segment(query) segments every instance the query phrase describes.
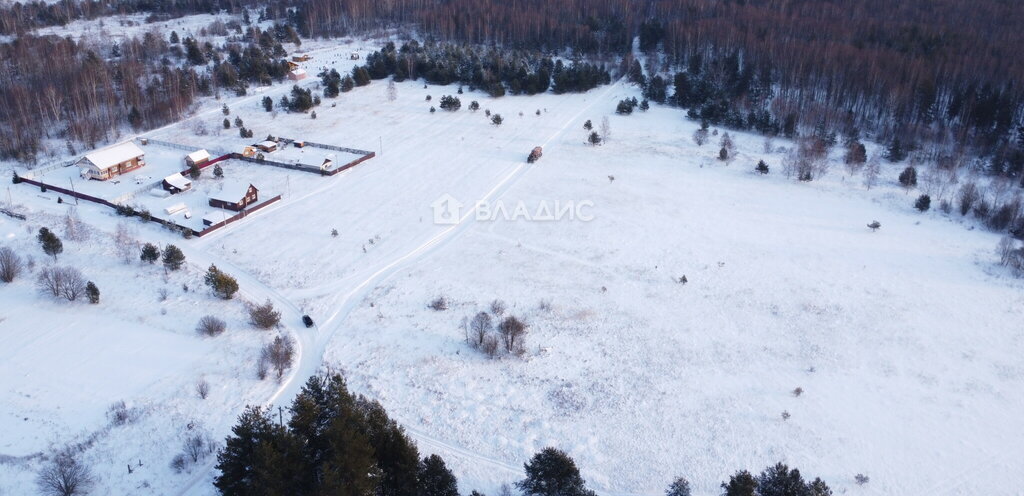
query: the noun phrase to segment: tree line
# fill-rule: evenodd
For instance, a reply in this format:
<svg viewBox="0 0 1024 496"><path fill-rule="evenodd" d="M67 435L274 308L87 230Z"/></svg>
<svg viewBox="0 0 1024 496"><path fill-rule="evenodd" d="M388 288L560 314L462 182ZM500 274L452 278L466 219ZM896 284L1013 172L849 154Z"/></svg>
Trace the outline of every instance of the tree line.
<svg viewBox="0 0 1024 496"><path fill-rule="evenodd" d="M457 478L440 456L433 454L422 458L415 444L401 426L391 418L379 403L351 393L340 374L310 377L287 411L287 415L257 406L246 407L217 456L219 473L214 480L215 487L225 496L275 495L410 496L459 496ZM575 461L564 451L549 446L535 454L524 466L524 478L513 483L524 496L597 496L586 484ZM832 496L832 489L819 478L807 481L799 470L778 462L756 475L744 470L738 471L720 486L724 496ZM684 477L678 477L665 489L666 496L691 496L690 482ZM511 487L504 486L500 494L512 495ZM470 496L485 496L474 489Z"/></svg>
<svg viewBox="0 0 1024 496"><path fill-rule="evenodd" d="M0 129L7 139L0 141L0 159L12 159L32 163L43 150L43 139L65 140L69 154L76 154L79 144L88 149L115 138L126 125L136 130L148 129L179 120L188 110L197 97L214 95L223 90L244 95L249 84L267 84L285 79L288 69L282 42L296 37L294 31L282 24L266 30L235 24L235 36L223 46L216 46L187 37L181 40L175 32L166 37L155 31L117 43L99 47L60 37L23 35L8 43L0 43Z"/></svg>

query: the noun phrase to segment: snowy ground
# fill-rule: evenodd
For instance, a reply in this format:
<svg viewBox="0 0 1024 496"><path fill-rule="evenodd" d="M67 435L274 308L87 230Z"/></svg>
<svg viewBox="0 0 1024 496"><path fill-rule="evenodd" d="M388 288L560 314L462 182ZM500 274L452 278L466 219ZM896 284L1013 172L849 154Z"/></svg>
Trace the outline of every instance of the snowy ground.
<svg viewBox="0 0 1024 496"><path fill-rule="evenodd" d="M355 390L380 400L414 435L424 453L441 453L459 476L461 489L492 491L518 477L529 455L549 444L568 450L599 494L659 495L674 475L688 476L699 495L717 494L717 484L737 469L758 470L780 459L828 482L840 494L1012 494L1024 481L1013 462L1024 454L1022 332L1023 286L993 265L997 236L935 211L921 214L910 208L914 196L895 187L896 166L885 167L882 185L866 192L859 177L845 177L838 165L821 181L799 184L780 175L781 152L763 153L762 138L737 135L739 156L729 167L716 160L718 136L701 149L689 139L696 127L677 110L659 107L627 117L612 115L616 101L637 91L619 84L578 95L491 98L467 91L461 112L427 112L441 96L457 89L399 83L397 102L387 102L382 81L321 104L314 121L308 114L264 113L257 94L227 103L259 136L274 134L377 151L380 156L332 178L283 171L285 199L239 224L201 239L178 242L194 262L192 279L211 262L236 274L250 300L272 299L293 323L305 311L314 317L317 329L292 328L303 352L294 374L278 389L252 379L246 359L265 336L245 328L210 341L190 331L201 313L188 298L224 308L240 328L238 303L219 303L202 290L181 295L182 326L163 327L148 301L160 283L159 270L147 279L138 265L120 270L153 289L133 292L101 317L123 321L123 333L153 333L153 338L112 338L140 351L151 378L109 383L118 372L76 361L72 378L88 382L66 403L56 385L68 360L38 359L52 348L32 341L4 350L3 367L16 367L23 380L4 382L4 429L18 434L0 454L17 456L47 449L43 431L65 441L103 426L102 411L112 398L161 405L129 429L112 429L89 455L110 494L134 493L143 479L123 475L124 458L152 458L145 492L155 494L212 494L210 464L178 476L167 467L183 419L199 417L221 439L245 402L287 403L305 377L325 365L345 370ZM590 222L478 221L467 215L456 225L436 225L431 206L445 194L468 205L483 199L534 208L543 202L589 202ZM526 357L488 360L465 344L462 322L497 298L530 324ZM51 340L62 339L85 306L45 302L24 282L0 289L5 295L0 333L12 340L39 309L68 324L54 325ZM223 119L217 103L189 121L152 134L175 143L194 135L197 120L216 130ZM198 373L219 374L233 394L211 402L187 395ZM0 480L25 489L39 463L27 460L0 464ZM612 138L602 147L587 147L582 124L609 117ZM58 208L32 188L15 187L14 201L48 213ZM111 278L100 283L117 302L119 261L87 270ZM311 66L337 62L340 73L349 69L345 47L320 51ZM116 221L111 214L82 206L82 217L109 232ZM20 222L3 220L16 243L38 249ZM427 309L427 302L444 294L453 302L443 313ZM543 159L526 166L528 150L544 145ZM170 236L154 227L139 226L141 238ZM233 128L210 145L236 146ZM773 168L767 177L751 171L761 157ZM502 126L490 125L483 108L506 117ZM81 397L91 386L105 393L103 400ZM22 429L16 421L29 415L41 423ZM872 477L865 487L853 483L857 472ZM883 227L874 234L864 225L877 218ZM287 88L266 89L276 101ZM187 358L144 355L177 352ZM465 110L475 98L483 110Z"/></svg>

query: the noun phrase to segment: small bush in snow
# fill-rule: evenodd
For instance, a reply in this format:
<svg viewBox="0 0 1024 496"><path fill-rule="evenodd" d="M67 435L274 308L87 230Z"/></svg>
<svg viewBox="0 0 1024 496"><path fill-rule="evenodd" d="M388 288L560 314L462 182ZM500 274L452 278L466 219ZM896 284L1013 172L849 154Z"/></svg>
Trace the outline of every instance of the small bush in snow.
<svg viewBox="0 0 1024 496"><path fill-rule="evenodd" d="M797 397L801 396L804 391L801 387L797 387L792 392L795 397Z"/></svg>
<svg viewBox="0 0 1024 496"><path fill-rule="evenodd" d="M12 282L23 272L25 265L20 256L11 247L0 247L0 281L8 283Z"/></svg>
<svg viewBox="0 0 1024 496"><path fill-rule="evenodd" d="M222 320L211 315L208 315L201 318L196 329L198 333L208 336L218 336L226 330L226 323Z"/></svg>
<svg viewBox="0 0 1024 496"><path fill-rule="evenodd" d="M275 310L272 302L268 299L263 305L250 305L249 310L250 322L258 328L266 330L276 327L280 322L281 312Z"/></svg>
<svg viewBox="0 0 1024 496"><path fill-rule="evenodd" d="M85 293L87 297L90 304L98 304L100 301L100 292L97 286L93 282L89 281L86 285L85 289Z"/></svg>
<svg viewBox="0 0 1024 496"><path fill-rule="evenodd" d="M449 304L447 299L443 296L439 296L428 304L429 308L436 311L443 311L448 309Z"/></svg>
<svg viewBox="0 0 1024 496"><path fill-rule="evenodd" d="M856 484L860 485L867 484L870 480L871 479L867 476L862 474L857 474L855 477Z"/></svg>
<svg viewBox="0 0 1024 496"><path fill-rule="evenodd" d="M185 455L179 453L173 457L170 466L174 472L179 474L183 472L187 466L187 463Z"/></svg>
<svg viewBox="0 0 1024 496"><path fill-rule="evenodd" d="M490 307L491 313L497 317L499 317L503 315L506 309L506 304L501 300L496 299L491 302Z"/></svg>
<svg viewBox="0 0 1024 496"><path fill-rule="evenodd" d="M265 358L261 355L257 362L256 373L258 379L263 381L267 377L269 370L269 364Z"/></svg>
<svg viewBox="0 0 1024 496"><path fill-rule="evenodd" d="M112 426L121 426L132 422L137 419L139 413L136 409L127 407L126 403L122 400L114 403L108 408L107 415L109 421Z"/></svg>
<svg viewBox="0 0 1024 496"><path fill-rule="evenodd" d="M787 411L783 411L781 415L781 416L784 421L789 419L791 416L789 412Z"/></svg>
<svg viewBox="0 0 1024 496"><path fill-rule="evenodd" d="M931 200L930 196L926 194L921 194L916 200L914 204L915 208L922 212L929 210L931 205Z"/></svg>
<svg viewBox="0 0 1024 496"><path fill-rule="evenodd" d="M208 397L210 390L210 386L209 382L204 379L199 379L195 385L195 389L197 394L200 399L205 399Z"/></svg>

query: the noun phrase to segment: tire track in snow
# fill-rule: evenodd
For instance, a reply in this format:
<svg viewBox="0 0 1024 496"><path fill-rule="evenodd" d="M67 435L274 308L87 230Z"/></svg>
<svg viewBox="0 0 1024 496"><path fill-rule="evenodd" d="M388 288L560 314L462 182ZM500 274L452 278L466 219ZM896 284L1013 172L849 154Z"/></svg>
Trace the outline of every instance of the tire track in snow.
<svg viewBox="0 0 1024 496"><path fill-rule="evenodd" d="M453 241L476 221L472 209L460 217L456 223L444 229L413 249L387 263L343 294L339 307L324 322L322 326L305 329L287 328L297 336L297 362L288 377L274 394L263 403L267 405L294 397L308 378L320 372L327 346L344 321L368 292L382 283L399 270L414 264L424 257ZM497 459L485 456L433 436L404 424L406 429L418 443L438 448L446 454L517 474L522 471L519 466ZM292 311L293 315L301 315L300 308L277 291L225 260L214 260L215 257L196 251L218 235L192 247L194 259L218 263L231 269L241 285L247 286L246 294L266 296ZM506 192L534 165L521 161L478 200L491 202ZM594 96L592 101L577 112L540 145L546 146L563 135L580 117L597 103L606 101L606 97L620 86L621 79ZM203 482L209 483L216 462L211 460L197 470L177 494L181 495L198 494L209 487L199 486ZM332 181L320 188L277 208L269 209L265 214L296 204L326 190L332 185ZM620 496L634 496L624 493L614 493Z"/></svg>

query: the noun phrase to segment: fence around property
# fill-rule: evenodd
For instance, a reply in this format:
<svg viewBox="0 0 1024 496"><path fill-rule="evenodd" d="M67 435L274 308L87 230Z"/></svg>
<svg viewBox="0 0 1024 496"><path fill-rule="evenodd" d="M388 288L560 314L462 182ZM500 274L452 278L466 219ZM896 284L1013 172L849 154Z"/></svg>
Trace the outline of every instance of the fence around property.
<svg viewBox="0 0 1024 496"><path fill-rule="evenodd" d="M281 200L281 195L277 195L277 196L247 208L239 213L220 222L207 226L201 231L193 231L195 235L200 236L200 237L244 218L250 214L278 201Z"/></svg>

